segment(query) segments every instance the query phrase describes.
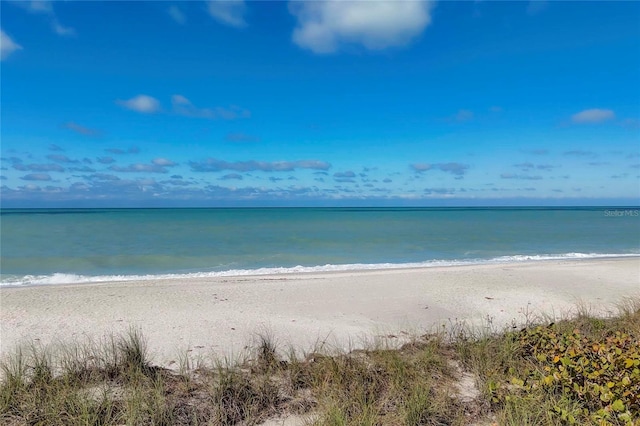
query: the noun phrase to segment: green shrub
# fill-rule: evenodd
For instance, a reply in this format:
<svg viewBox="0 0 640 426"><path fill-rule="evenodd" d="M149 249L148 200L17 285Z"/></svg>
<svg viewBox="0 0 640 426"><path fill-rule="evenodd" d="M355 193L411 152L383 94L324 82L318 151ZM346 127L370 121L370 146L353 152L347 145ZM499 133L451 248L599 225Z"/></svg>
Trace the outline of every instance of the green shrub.
<svg viewBox="0 0 640 426"><path fill-rule="evenodd" d="M504 403L516 396L541 390L561 400L566 399L574 404L556 404L553 408L555 415L570 424L576 424L581 417L588 418L599 423L615 422L625 424L632 424L640 419L640 345L637 339L624 332L618 331L599 340L583 335L577 328L571 332L560 332L556 326L552 324L523 330L516 334L518 345L517 356L530 367L519 370L513 368L509 369L510 383L491 383L493 402Z"/></svg>

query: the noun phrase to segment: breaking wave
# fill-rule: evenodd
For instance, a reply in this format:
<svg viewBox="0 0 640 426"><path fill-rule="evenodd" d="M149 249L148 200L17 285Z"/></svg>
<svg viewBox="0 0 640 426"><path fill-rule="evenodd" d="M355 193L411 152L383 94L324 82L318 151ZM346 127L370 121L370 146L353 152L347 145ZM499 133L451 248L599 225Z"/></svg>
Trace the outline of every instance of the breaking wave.
<svg viewBox="0 0 640 426"><path fill-rule="evenodd" d="M573 260L623 257L638 257L640 254L567 253L563 254L523 255L500 256L489 259L439 260L432 260L421 262L399 263L380 263L366 264L362 263L348 264L331 264L312 266L270 267L251 269L232 269L223 271L159 274L133 275L98 275L94 276L65 273L56 273L48 275L27 275L21 276L9 275L3 276L0 280L0 285L5 287L14 286L81 284L108 282L143 281L226 277L290 274L376 270L437 267L492 264L503 264L555 260Z"/></svg>

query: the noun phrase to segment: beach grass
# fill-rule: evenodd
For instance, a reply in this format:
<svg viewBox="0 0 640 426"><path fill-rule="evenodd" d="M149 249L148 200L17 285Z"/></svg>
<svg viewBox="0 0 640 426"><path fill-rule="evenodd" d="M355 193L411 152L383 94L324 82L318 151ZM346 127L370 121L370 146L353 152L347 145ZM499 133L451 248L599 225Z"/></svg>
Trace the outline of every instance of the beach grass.
<svg viewBox="0 0 640 426"><path fill-rule="evenodd" d="M1 361L0 424L15 425L252 425L275 419L293 419L299 424L335 426L342 425L631 425L640 424L640 297L621 302L617 314L604 318L592 315L587 307L578 307L571 318L542 322L531 319L525 327L480 331L460 324L414 338L399 347L372 345L365 349L337 352L319 346L305 352L279 346L269 334L260 335L249 357L235 362L223 361L193 363L185 356L177 372L152 365L143 335L134 328L124 335L107 337L100 341L65 345L55 349L34 343L19 349Z"/></svg>

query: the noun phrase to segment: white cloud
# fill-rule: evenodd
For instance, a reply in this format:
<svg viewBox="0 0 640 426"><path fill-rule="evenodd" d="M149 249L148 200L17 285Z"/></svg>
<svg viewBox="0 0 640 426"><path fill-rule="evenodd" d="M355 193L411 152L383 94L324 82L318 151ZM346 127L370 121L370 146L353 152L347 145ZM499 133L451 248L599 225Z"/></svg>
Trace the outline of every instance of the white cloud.
<svg viewBox="0 0 640 426"><path fill-rule="evenodd" d="M472 111L463 109L458 111L458 112L455 116L455 120L459 122L463 122L472 120L474 118L474 114Z"/></svg>
<svg viewBox="0 0 640 426"><path fill-rule="evenodd" d="M71 36L76 34L76 32L74 28L64 26L57 21L57 19L53 19L52 24L52 28L55 33L62 36Z"/></svg>
<svg viewBox="0 0 640 426"><path fill-rule="evenodd" d="M53 12L52 5L52 1L38 1L35 0L31 1L17 1L16 3L22 7L30 12L37 13L42 13L49 14Z"/></svg>
<svg viewBox="0 0 640 426"><path fill-rule="evenodd" d="M622 121L621 125L624 127L631 129L636 129L640 128L640 119L634 118L627 118Z"/></svg>
<svg viewBox="0 0 640 426"><path fill-rule="evenodd" d="M20 178L21 179L25 180L38 181L51 181L52 179L50 175L46 173L31 173L33 174L28 174Z"/></svg>
<svg viewBox="0 0 640 426"><path fill-rule="evenodd" d="M121 100L115 101L120 105L126 108L137 112L144 113L154 113L160 111L160 104L158 100L150 96L141 94L134 97L134 98L127 100Z"/></svg>
<svg viewBox="0 0 640 426"><path fill-rule="evenodd" d="M182 25L186 23L186 18L184 14L179 8L175 6L171 6L168 10L168 13L173 20L178 23Z"/></svg>
<svg viewBox="0 0 640 426"><path fill-rule="evenodd" d="M467 171L469 169L469 165L458 163L451 162L449 163L440 163L434 164L422 163L418 163L410 164L410 167L416 172L421 173L427 171L434 170L438 170L449 173L453 174L455 176L460 177L464 175Z"/></svg>
<svg viewBox="0 0 640 426"><path fill-rule="evenodd" d="M257 137L240 132L236 133L230 133L225 136L225 140L229 142L257 142L260 140Z"/></svg>
<svg viewBox="0 0 640 426"><path fill-rule="evenodd" d="M230 162L213 158L207 158L206 160L200 161L190 161L189 164L193 172L218 172L224 170L230 170L240 172L260 171L271 172L283 171L288 172L298 169L304 169L327 170L331 168L331 164L324 161L315 160L282 161L270 162L258 161L254 160Z"/></svg>
<svg viewBox="0 0 640 426"><path fill-rule="evenodd" d="M172 104L173 102L174 106L181 105L191 105L191 102L185 97L181 95L173 95L172 98Z"/></svg>
<svg viewBox="0 0 640 426"><path fill-rule="evenodd" d="M514 173L502 173L500 176L501 179L506 179L527 180L543 180L542 176L536 175L512 174Z"/></svg>
<svg viewBox="0 0 640 426"><path fill-rule="evenodd" d="M68 129L80 134L87 136L98 136L100 133L100 131L80 125L74 122L68 122L63 125L64 128Z"/></svg>
<svg viewBox="0 0 640 426"><path fill-rule="evenodd" d="M199 108L192 104L190 100L181 95L177 94L172 96L172 104L174 113L181 115L192 117L212 119L217 119L232 120L242 118L248 118L251 114L249 110L233 105L227 108L222 107L210 108Z"/></svg>
<svg viewBox="0 0 640 426"><path fill-rule="evenodd" d="M153 164L158 166L169 167L174 166L177 164L176 163L166 158L156 158L152 160L152 162Z"/></svg>
<svg viewBox="0 0 640 426"><path fill-rule="evenodd" d="M53 1L31 0L33 1L19 1L19 0L14 3L31 13L35 13L47 15L49 16L52 30L57 34L63 36L76 35L75 29L63 26L58 20L53 9Z"/></svg>
<svg viewBox="0 0 640 426"><path fill-rule="evenodd" d="M298 25L293 32L293 41L299 46L320 54L332 53L338 50L341 43L352 43L361 44L370 50L381 50L389 47L406 45L431 23L431 10L434 3L427 1L312 1L308 2L290 2L290 11L298 18Z"/></svg>
<svg viewBox="0 0 640 426"><path fill-rule="evenodd" d="M164 166L153 164L148 164L136 163L124 167L120 166L112 166L108 169L118 172L122 172L131 173L129 172L138 173L142 172L155 173L166 173L168 172Z"/></svg>
<svg viewBox="0 0 640 426"><path fill-rule="evenodd" d="M17 50L21 50L22 46L14 42L4 31L0 30L0 60L4 60L12 53Z"/></svg>
<svg viewBox="0 0 640 426"><path fill-rule="evenodd" d="M572 115L571 120L575 123L598 123L609 120L615 118L615 114L614 111L607 109L588 109Z"/></svg>
<svg viewBox="0 0 640 426"><path fill-rule="evenodd" d="M246 10L246 6L243 0L210 0L208 3L208 12L217 21L226 25L239 28L247 25L244 19L244 14Z"/></svg>

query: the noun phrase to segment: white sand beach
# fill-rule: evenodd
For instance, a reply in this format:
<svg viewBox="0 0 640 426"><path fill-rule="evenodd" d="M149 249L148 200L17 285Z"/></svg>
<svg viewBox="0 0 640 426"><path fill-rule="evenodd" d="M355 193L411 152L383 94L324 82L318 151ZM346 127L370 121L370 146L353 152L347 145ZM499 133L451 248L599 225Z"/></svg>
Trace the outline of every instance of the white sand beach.
<svg viewBox="0 0 640 426"><path fill-rule="evenodd" d="M439 267L432 268L213 278L0 288L1 354L5 355L21 344L35 340L45 344L95 338L128 330L131 326L139 328L146 337L155 362L167 366L175 365L180 353L206 357L239 354L260 333L269 333L284 347L291 345L303 351L321 340L339 348L357 347L377 336L393 339L430 330L459 321L480 325L489 322L496 328L525 321L527 316L543 314L555 317L570 314L579 304L599 313L615 312L615 304L630 296L640 296L640 257Z"/></svg>

